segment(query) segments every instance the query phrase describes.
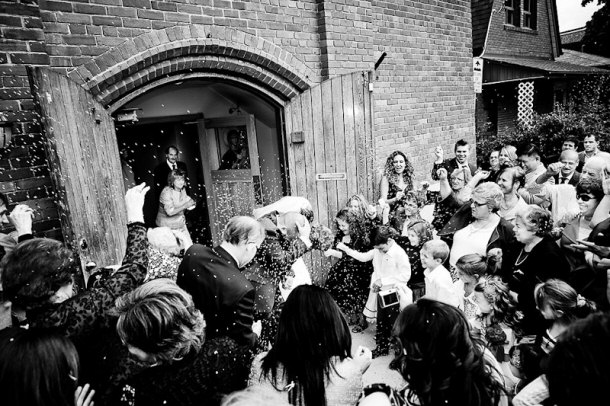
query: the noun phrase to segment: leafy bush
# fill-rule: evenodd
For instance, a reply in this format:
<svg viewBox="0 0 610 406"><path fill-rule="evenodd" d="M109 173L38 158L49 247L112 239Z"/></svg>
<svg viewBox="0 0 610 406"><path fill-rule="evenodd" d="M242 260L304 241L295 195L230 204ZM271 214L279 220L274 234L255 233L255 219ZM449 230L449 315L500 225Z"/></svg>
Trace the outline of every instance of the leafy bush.
<svg viewBox="0 0 610 406"><path fill-rule="evenodd" d="M593 79L581 79L572 85L569 94L570 102L566 105L556 105L553 112L545 114L534 114L532 122L528 124L517 123L516 128L506 133L492 136L487 135L483 132L477 134L477 155L480 160L486 161L490 152L507 144L518 146L527 143L536 144L540 149L547 162L557 159L561 151L561 145L566 138L576 138L581 142L585 135L594 134L599 143L599 148L606 151L610 151L610 76L600 76Z"/></svg>

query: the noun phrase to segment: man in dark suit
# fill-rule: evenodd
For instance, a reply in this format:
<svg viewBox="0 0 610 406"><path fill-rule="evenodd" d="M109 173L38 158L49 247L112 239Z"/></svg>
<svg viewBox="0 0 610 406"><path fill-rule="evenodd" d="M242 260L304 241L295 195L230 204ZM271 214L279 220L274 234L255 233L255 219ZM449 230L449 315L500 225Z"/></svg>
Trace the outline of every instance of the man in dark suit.
<svg viewBox="0 0 610 406"><path fill-rule="evenodd" d="M543 184L548 181L548 179L553 178L555 184L569 184L573 186L576 186L580 180L580 173L576 171L579 163L579 154L574 150L564 150L560 156L560 161L551 164L547 167L546 172L542 174L536 179L536 183Z"/></svg>
<svg viewBox="0 0 610 406"><path fill-rule="evenodd" d="M174 169L180 169L185 172L185 177L187 177L187 167L185 163L177 160L179 152L176 146L172 145L165 150L166 157L166 161L158 165L154 170L154 176L155 192L158 197L165 186L167 186L169 172Z"/></svg>
<svg viewBox="0 0 610 406"><path fill-rule="evenodd" d="M211 337L228 336L243 345L253 346L260 334L260 322L253 325L255 294L254 287L239 270L252 260L265 237L264 227L252 217L236 216L229 220L224 232L223 241L220 245L210 248L196 243L188 249L178 270L177 284L192 295L196 307L203 313L206 323L206 336Z"/></svg>
<svg viewBox="0 0 610 406"><path fill-rule="evenodd" d="M466 140L461 139L456 142L454 149L455 154L455 158L443 160L444 153L442 147L438 146L435 151L436 159L434 163L431 175L433 180L440 180L437 171L441 168L445 168L450 177L454 170L460 168L469 169L471 175L474 175L476 171L476 166L468 162L468 160L470 153L470 145Z"/></svg>

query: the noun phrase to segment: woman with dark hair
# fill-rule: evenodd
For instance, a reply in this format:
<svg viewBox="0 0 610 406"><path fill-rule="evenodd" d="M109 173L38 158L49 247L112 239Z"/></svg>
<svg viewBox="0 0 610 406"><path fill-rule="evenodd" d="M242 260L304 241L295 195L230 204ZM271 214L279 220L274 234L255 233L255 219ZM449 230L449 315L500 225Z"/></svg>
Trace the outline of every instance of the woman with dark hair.
<svg viewBox="0 0 610 406"><path fill-rule="evenodd" d="M347 322L337 305L328 292L321 288L311 285L301 285L294 289L285 303L281 314L278 332L275 342L269 352L260 354L253 362L250 380L250 386L262 386L271 391L284 392L290 404L306 406L331 406L354 405L362 389L362 375L371 363L371 351L361 346L353 357L351 351L352 342Z"/></svg>
<svg viewBox="0 0 610 406"><path fill-rule="evenodd" d="M185 211L195 209L196 202L192 198L188 196L185 188L186 184L185 172L180 169L173 169L168 176L167 185L162 191L159 198L159 207L156 219L156 225L160 227L169 227L176 236L181 242L181 248L187 250L193 243L186 225Z"/></svg>
<svg viewBox="0 0 610 406"><path fill-rule="evenodd" d="M85 406L94 405L92 399L95 393L87 384L82 387L78 386L79 368L79 359L76 349L69 339L57 333L42 329L26 329L14 327L0 331L0 389L3 404L9 405L46 406Z"/></svg>
<svg viewBox="0 0 610 406"><path fill-rule="evenodd" d="M432 406L455 405L484 406L507 404L502 378L499 367L493 356L485 349L484 345L471 335L469 324L462 312L453 306L436 301L423 298L415 303L407 306L397 318L393 333L398 339L401 350L391 364L392 368L398 370L408 384L403 390L396 391L383 384L376 384L363 388L364 398L359 402L359 406L411 405Z"/></svg>
<svg viewBox="0 0 610 406"><path fill-rule="evenodd" d="M334 248L326 251L324 255L338 258L337 262L332 266L325 286L333 297L341 309L347 317L350 324L356 324L356 332L362 331L367 325L362 313L368 294L370 279L373 270L371 262L360 262L339 250L335 249L337 244L342 242L352 249L361 252L369 251L372 247L369 238L369 231L354 213L347 208L343 208L338 212L335 220L337 231L335 238Z"/></svg>
<svg viewBox="0 0 610 406"><path fill-rule="evenodd" d="M146 234L142 210L145 195L149 189L144 183L126 191L125 202L127 217L127 246L121 267L110 272L97 272L88 281L88 288L75 293L73 275L81 272L78 262L74 260L74 253L62 243L52 239L36 238L20 244L2 260L2 282L5 298L12 302L14 312L22 323L34 328L56 328L72 340L78 350L81 364L81 376L96 389L99 404L112 396L112 391L122 375L129 372L128 353L123 347L113 325L115 321L112 311L116 298L140 285L146 276L148 263Z"/></svg>
<svg viewBox="0 0 610 406"><path fill-rule="evenodd" d="M385 204L389 204L392 212L395 210L396 205L403 197L406 192L413 189L413 168L405 154L399 151L394 151L387 159L384 169L380 185L380 200Z"/></svg>
<svg viewBox="0 0 610 406"><path fill-rule="evenodd" d="M219 337L205 341L203 314L195 307L192 297L172 280L161 278L150 281L116 300L117 332L130 353L146 368L138 374L127 379L123 387L122 403L131 405L177 405L181 406L198 405L219 405L223 395L245 388L248 374L249 355L246 347L239 347L235 341L227 337Z"/></svg>
<svg viewBox="0 0 610 406"><path fill-rule="evenodd" d="M569 273L569 264L560 247L551 239L549 234L553 228L553 224L550 212L535 205L529 205L524 209L516 214L514 231L516 239L521 243L521 249L517 256L513 266L513 272L509 282L510 289L517 294L517 300L524 315L522 326L525 335L536 335L542 332L545 326L544 320L536 307L534 300L534 289L537 284L552 278L567 280Z"/></svg>
<svg viewBox="0 0 610 406"><path fill-rule="evenodd" d="M610 385L610 347L608 343L610 339L610 313L602 312L590 315L586 318L573 323L564 333L549 356L546 375L552 404L559 406L583 405L594 406L607 405L607 396Z"/></svg>
<svg viewBox="0 0 610 406"><path fill-rule="evenodd" d="M559 241L559 245L563 251L570 265L570 277L569 282L579 291L585 289L589 283L593 282L595 277L595 273L591 266L587 263L584 252L573 247L578 240L587 240L592 230L591 220L596 210L604 196L601 181L596 179L588 178L584 178L576 185L576 193L580 214L563 228Z"/></svg>

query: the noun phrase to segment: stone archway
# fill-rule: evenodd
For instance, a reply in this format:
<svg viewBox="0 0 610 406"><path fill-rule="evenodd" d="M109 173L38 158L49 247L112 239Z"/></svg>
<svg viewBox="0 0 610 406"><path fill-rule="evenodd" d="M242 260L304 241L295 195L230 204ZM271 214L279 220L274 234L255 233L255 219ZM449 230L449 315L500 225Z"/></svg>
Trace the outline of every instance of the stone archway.
<svg viewBox="0 0 610 406"><path fill-rule="evenodd" d="M70 72L69 76L91 92L98 101L107 107L122 104L117 102L131 93L143 88L152 89L159 83L167 83L168 78L177 75L193 77L217 77L222 76L244 84L265 94L275 100L285 102L312 86L317 75L301 61L269 41L238 30L224 27L193 25L188 27L178 26L143 34L99 56L90 62Z"/></svg>

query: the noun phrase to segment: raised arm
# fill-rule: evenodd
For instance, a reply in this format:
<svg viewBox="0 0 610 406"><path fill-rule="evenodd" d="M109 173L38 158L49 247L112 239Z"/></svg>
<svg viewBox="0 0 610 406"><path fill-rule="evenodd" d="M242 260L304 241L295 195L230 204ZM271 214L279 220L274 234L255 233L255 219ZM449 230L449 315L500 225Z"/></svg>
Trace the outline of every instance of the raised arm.
<svg viewBox="0 0 610 406"><path fill-rule="evenodd" d="M59 327L69 336L79 335L102 326L108 327L115 321L111 314L116 298L132 290L143 282L147 271L148 261L146 231L143 221L143 214L142 209L145 195L149 188L143 183L128 190L125 196L125 201L127 209L128 233L126 254L121 267L109 277L96 281L94 287L60 304L43 317L39 318L40 322L36 323L35 327Z"/></svg>

